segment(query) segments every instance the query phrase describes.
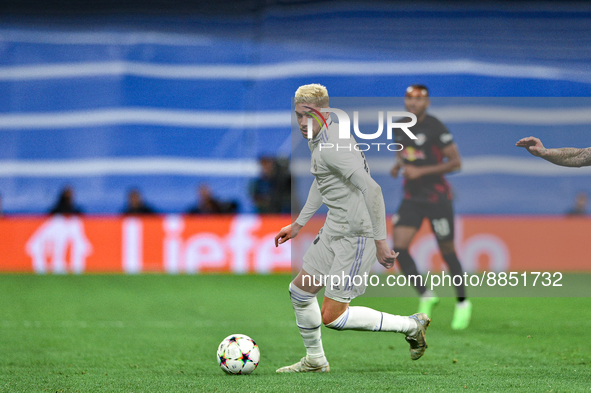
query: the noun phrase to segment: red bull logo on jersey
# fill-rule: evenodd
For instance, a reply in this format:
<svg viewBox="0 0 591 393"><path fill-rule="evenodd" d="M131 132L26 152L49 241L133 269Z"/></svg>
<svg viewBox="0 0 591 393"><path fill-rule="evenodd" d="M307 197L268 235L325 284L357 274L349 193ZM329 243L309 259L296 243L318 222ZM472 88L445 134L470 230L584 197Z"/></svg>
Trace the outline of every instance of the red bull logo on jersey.
<svg viewBox="0 0 591 393"><path fill-rule="evenodd" d="M412 162L418 159L422 159L422 160L426 159L426 156L423 150L419 149L415 149L414 147L409 146L400 154L402 154L402 158L411 162Z"/></svg>

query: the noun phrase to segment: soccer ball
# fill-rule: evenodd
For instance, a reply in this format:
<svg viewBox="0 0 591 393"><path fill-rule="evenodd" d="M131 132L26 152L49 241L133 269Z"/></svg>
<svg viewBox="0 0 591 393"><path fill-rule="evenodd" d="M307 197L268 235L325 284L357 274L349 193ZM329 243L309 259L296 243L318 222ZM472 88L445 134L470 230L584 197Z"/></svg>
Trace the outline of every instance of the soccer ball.
<svg viewBox="0 0 591 393"><path fill-rule="evenodd" d="M222 370L229 374L249 374L253 372L259 363L260 357L260 352L256 343L248 336L241 334L232 334L224 339L220 344L217 351L217 355L218 363Z"/></svg>

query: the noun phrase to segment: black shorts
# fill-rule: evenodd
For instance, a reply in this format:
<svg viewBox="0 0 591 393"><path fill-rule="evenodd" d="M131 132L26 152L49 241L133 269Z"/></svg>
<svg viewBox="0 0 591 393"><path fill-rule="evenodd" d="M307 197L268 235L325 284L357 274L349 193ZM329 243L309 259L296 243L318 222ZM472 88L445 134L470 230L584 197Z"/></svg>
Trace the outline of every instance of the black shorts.
<svg viewBox="0 0 591 393"><path fill-rule="evenodd" d="M436 237L438 242L454 241L454 215L452 202L448 200L441 201L437 203L421 202L403 199L397 214L393 218L393 224L396 226L409 226L419 229L425 217L428 218L432 229Z"/></svg>

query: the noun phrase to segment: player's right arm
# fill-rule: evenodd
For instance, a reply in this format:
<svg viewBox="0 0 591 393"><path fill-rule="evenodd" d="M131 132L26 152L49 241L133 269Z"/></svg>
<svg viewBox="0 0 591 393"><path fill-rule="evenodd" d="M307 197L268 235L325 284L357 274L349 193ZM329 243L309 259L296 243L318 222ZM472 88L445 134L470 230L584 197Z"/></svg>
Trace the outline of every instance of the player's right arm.
<svg viewBox="0 0 591 393"><path fill-rule="evenodd" d="M280 244L282 244L291 239L296 237L300 230L317 211L323 203L321 194L319 193L316 178L311 185L307 200L298 217L295 222L281 229L275 238L275 242L276 248Z"/></svg>
<svg viewBox="0 0 591 393"><path fill-rule="evenodd" d="M396 154L396 162L394 166L392 168L390 172L390 175L395 178L397 178L399 174L400 169L404 167L402 158L400 154Z"/></svg>
<svg viewBox="0 0 591 393"><path fill-rule="evenodd" d="M442 162L433 165L417 166L408 164L403 167L403 174L406 179L410 180L414 180L424 176L433 175L442 175L460 170L461 166L461 159L457 147L454 142L443 147L441 152L446 160Z"/></svg>
<svg viewBox="0 0 591 393"><path fill-rule="evenodd" d="M376 255L379 263L388 269L392 267L398 254L391 250L386 241L386 232L385 205L381 188L366 171L360 168L351 174L349 181L358 189L360 190L362 194L371 219L374 235L374 241L376 245Z"/></svg>
<svg viewBox="0 0 591 393"><path fill-rule="evenodd" d="M533 137L528 137L520 140L516 143L516 146L523 147L531 154L535 156L540 157L548 161L557 165L571 167L591 166L591 147L582 149L574 148L562 148L548 149L544 147L540 139Z"/></svg>

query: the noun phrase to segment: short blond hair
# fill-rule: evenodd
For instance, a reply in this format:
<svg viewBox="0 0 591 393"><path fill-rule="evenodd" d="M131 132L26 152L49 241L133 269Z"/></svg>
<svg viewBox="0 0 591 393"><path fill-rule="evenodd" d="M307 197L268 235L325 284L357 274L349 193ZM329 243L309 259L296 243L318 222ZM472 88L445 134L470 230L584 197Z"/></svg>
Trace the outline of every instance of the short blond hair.
<svg viewBox="0 0 591 393"><path fill-rule="evenodd" d="M307 84L299 87L295 94L294 104L296 105L302 103L312 104L319 108L328 107L329 103L329 99L328 92L325 86L318 84Z"/></svg>

